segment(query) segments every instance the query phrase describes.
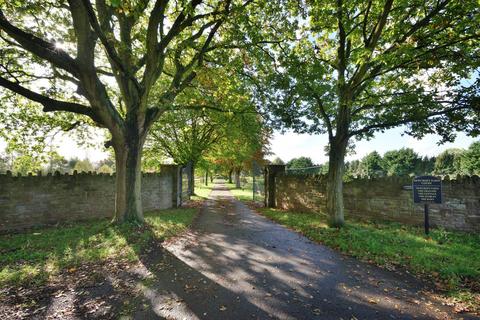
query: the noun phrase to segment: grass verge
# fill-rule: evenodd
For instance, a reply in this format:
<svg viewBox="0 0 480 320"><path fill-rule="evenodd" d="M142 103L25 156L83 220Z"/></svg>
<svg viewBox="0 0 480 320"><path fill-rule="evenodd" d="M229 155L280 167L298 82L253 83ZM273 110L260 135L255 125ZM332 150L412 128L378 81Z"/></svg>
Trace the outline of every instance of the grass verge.
<svg viewBox="0 0 480 320"><path fill-rule="evenodd" d="M213 187L213 183L211 183L207 186L203 184L196 184L195 187L195 195L191 196L191 199L194 200L203 200L208 199Z"/></svg>
<svg viewBox="0 0 480 320"><path fill-rule="evenodd" d="M301 233L310 239L321 243L362 260L392 269L399 267L405 268L423 278L428 278L454 302L459 302L469 311L480 312L480 235L447 231L443 229L432 229L429 238L424 237L422 228L407 226L396 223L380 223L350 222L342 229L331 228L327 226L325 216L315 214L290 212L274 209L262 208L258 210L265 216L279 223L289 227Z"/></svg>
<svg viewBox="0 0 480 320"><path fill-rule="evenodd" d="M233 183L227 183L225 184L236 199L240 201L253 201L253 184L250 182L243 185L241 189L235 187L237 186ZM264 198L262 195L255 194L255 201L258 202L263 202Z"/></svg>
<svg viewBox="0 0 480 320"><path fill-rule="evenodd" d="M19 234L0 235L0 286L32 284L42 284L50 277L62 270L74 268L83 263L100 263L112 259L125 259L131 261L137 261L139 252L153 239L160 241L178 234L186 230L192 222L197 212L196 208L182 208L152 212L145 215L146 225L140 226L129 224L115 225L106 220L100 220L50 228L43 228Z"/></svg>
<svg viewBox="0 0 480 320"><path fill-rule="evenodd" d="M250 188L246 187L247 188L236 188L235 184L233 183L227 183L225 184L236 199L242 201L252 201L253 199L253 192L250 185Z"/></svg>

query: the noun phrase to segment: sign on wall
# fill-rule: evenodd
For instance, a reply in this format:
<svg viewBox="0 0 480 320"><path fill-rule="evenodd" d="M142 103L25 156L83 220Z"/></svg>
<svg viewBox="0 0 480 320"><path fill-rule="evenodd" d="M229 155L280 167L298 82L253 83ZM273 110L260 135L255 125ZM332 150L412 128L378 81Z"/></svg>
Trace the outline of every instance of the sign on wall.
<svg viewBox="0 0 480 320"><path fill-rule="evenodd" d="M414 178L412 185L414 203L424 203L424 215L425 219L424 222L425 234L429 235L429 204L442 204L442 183L440 178L433 176L420 176Z"/></svg>
<svg viewBox="0 0 480 320"><path fill-rule="evenodd" d="M414 203L433 203L442 204L442 188L441 179L437 177L431 176L420 176L414 178L413 183L413 193Z"/></svg>

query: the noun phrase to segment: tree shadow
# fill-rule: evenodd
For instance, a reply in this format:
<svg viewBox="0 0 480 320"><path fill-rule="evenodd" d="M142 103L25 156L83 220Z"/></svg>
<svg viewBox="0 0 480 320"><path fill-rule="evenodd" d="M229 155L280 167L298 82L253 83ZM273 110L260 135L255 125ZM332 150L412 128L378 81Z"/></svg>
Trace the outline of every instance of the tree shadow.
<svg viewBox="0 0 480 320"><path fill-rule="evenodd" d="M269 319L269 314L228 288L221 285L189 265L185 263L163 247L160 239L154 239L148 247L138 255L140 262L138 266L122 273L119 278L136 280L136 288L148 306L144 304L139 308L132 310L131 316L136 319L166 318L171 319L200 319L243 318L247 315L254 319Z"/></svg>
<svg viewBox="0 0 480 320"><path fill-rule="evenodd" d="M428 305L429 301L419 298L421 289L413 279L407 276L397 277L388 272L340 255L327 248L313 244L305 238L250 212L246 205L221 195L215 200L209 200L195 223L194 230L168 243L163 243L163 239L155 238L136 253L139 262L135 264L113 260L99 266L81 265L76 272L66 275L65 283L69 282L66 277L77 277L74 287L66 285L48 286L42 291L30 294L25 301L37 295L44 295L41 305L43 309L27 318L45 318L54 314L62 318L101 319L116 319L123 315L135 319L337 319L350 319L354 316L359 319L433 319L445 311L436 304ZM119 235L132 247L138 248L138 241L129 229L119 229ZM147 225L146 232L156 234Z"/></svg>
<svg viewBox="0 0 480 320"><path fill-rule="evenodd" d="M325 247L312 244L309 240L278 225L273 224L262 217L250 214L246 206L236 201L231 201L231 197L218 195L217 206L212 207L213 199L208 205L208 213L204 212L195 227L196 232L190 234L177 244L167 246L176 265L185 266L187 276L192 268L197 275L205 276L221 288L227 288L237 296L249 303L245 310L252 307L263 312L260 317L310 319L315 318L332 319L357 317L359 319L434 319L441 315L452 314L448 310L437 303L431 303L422 292L423 288L414 278L407 275L400 276L341 255ZM222 313L213 312L202 305L195 307L198 302L187 297L177 287L175 294L190 303L200 318L222 319ZM235 313L224 312L224 318L249 317L249 312ZM213 317L201 317L205 310ZM232 305L235 301L230 293L229 299Z"/></svg>

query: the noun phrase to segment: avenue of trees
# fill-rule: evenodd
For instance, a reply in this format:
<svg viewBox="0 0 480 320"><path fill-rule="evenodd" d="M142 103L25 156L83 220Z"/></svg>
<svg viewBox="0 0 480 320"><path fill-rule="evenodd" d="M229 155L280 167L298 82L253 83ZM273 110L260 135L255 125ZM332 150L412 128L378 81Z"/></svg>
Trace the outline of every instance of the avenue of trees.
<svg viewBox="0 0 480 320"><path fill-rule="evenodd" d="M173 108L176 97L186 88L194 84L197 73L202 70L215 52L232 44L234 39L228 35L234 30L238 19L244 18L243 11L252 1L229 0L225 1L106 1L71 0L67 1L25 1L3 2L0 9L0 66L0 85L8 91L24 97L29 100L41 104L44 112L73 113L89 123L107 129L111 138L104 145L113 148L115 155L116 179L116 206L115 221L132 220L143 222L143 213L141 201L141 162L144 143L153 124Z"/></svg>
<svg viewBox="0 0 480 320"><path fill-rule="evenodd" d="M457 131L464 131L474 136L480 133L479 98L480 11L477 0L351 0L304 1L228 0L109 0L61 0L31 1L2 1L0 11L0 136L9 142L8 153L15 156L16 170L25 171L31 158L38 170L48 165L68 168L68 164L54 154L43 156L40 148L53 139L52 130L60 129L73 135L85 143L91 142L92 127L101 128L106 134L105 147L113 149L114 165L102 164L103 171L116 171L116 200L115 221L143 221L141 198L141 169L153 170L167 158L181 165L191 163L203 173L225 172L239 184L240 171L262 163L268 150L268 140L273 129L290 129L302 133L328 135L327 208L332 226L344 224L343 179L357 165L345 162L345 157L354 140L371 138L375 133L403 125L406 133L418 138L430 133L440 134L445 142L453 140ZM365 175L377 174L410 173L411 169L395 165L408 162L416 155L407 150L382 155L370 154L361 167ZM476 163L473 158L453 152L441 156L441 164L432 163L431 159L422 159L423 170L451 170L450 161L456 170L474 172ZM79 160L78 167L91 168ZM475 148L464 153L478 154ZM292 168L301 164L289 163Z"/></svg>

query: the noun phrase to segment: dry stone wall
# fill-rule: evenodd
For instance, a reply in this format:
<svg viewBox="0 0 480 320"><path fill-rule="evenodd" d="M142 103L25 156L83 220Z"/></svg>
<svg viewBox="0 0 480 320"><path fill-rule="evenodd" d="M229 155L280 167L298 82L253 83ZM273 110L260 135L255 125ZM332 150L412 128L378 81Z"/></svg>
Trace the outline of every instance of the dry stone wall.
<svg viewBox="0 0 480 320"><path fill-rule="evenodd" d="M391 221L414 225L423 225L423 205L413 205L412 190L404 190L402 186L411 185L413 179L406 177L386 177L375 179L358 179L344 184L344 201L346 217L354 217L360 219ZM472 177L458 177L454 180L446 179L442 181L443 204L430 204L430 221L431 225L457 230L475 232L480 232L480 177L474 176ZM308 212L326 212L326 176L300 176L279 174L276 178L275 184L276 206L284 209Z"/></svg>
<svg viewBox="0 0 480 320"><path fill-rule="evenodd" d="M0 175L0 231L29 228L44 225L50 225L59 223L111 217L113 216L115 203L115 176L111 175L90 173L83 173L71 175L62 175L58 174L43 176L22 176ZM160 173L151 173L143 174L142 181L142 198L144 210L148 211L171 208L176 206L177 200L176 190L177 186L177 166L163 166Z"/></svg>

